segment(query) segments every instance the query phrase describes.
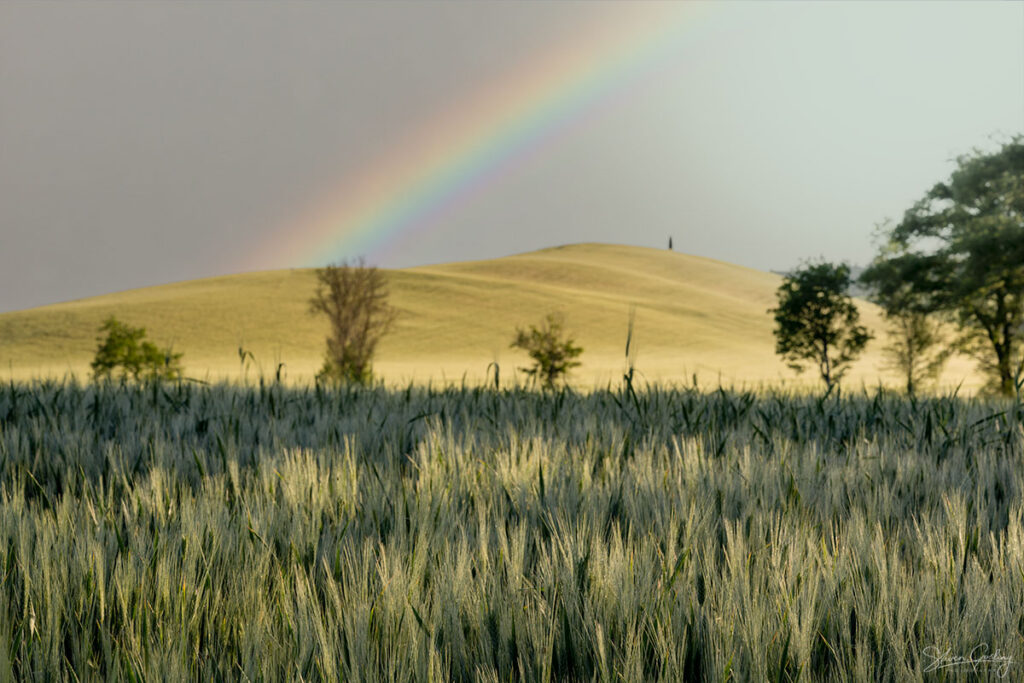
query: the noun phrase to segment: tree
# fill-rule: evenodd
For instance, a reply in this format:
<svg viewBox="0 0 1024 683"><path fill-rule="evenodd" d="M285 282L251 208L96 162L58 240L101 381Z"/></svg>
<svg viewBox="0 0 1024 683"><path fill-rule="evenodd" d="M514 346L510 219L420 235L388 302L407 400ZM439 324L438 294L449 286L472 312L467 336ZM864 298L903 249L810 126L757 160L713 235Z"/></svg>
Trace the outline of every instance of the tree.
<svg viewBox="0 0 1024 683"><path fill-rule="evenodd" d="M854 359L860 354L871 337L865 327L859 325L859 312L847 292L851 282L849 267L843 264L820 263L806 265L786 277L777 291L778 307L768 311L775 319L776 352L788 361L789 367L801 373L807 362L816 364L829 393L841 379Z"/></svg>
<svg viewBox="0 0 1024 683"><path fill-rule="evenodd" d="M388 291L383 273L374 267L367 267L361 259L355 264L329 265L316 271L317 289L310 301L310 313L326 315L330 326L330 333L326 340L325 361L318 378L365 384L372 380L372 359L379 341L389 331L397 316L397 310L388 304Z"/></svg>
<svg viewBox="0 0 1024 683"><path fill-rule="evenodd" d="M533 360L533 366L521 370L531 377L540 381L544 389L553 389L558 381L566 376L571 369L580 365L575 359L582 354L583 349L575 344L574 340L565 336L562 325L562 318L558 314L550 313L544 319L539 327L531 325L529 331L518 328L511 347L525 350Z"/></svg>
<svg viewBox="0 0 1024 683"><path fill-rule="evenodd" d="M949 181L936 184L925 196L904 213L903 219L888 232L888 240L875 262L880 271L874 281L886 284L905 283L924 311L951 315L962 333L957 346L974 356L990 379L990 387L1004 396L1014 396L1024 374L1024 349L1021 344L1024 333L1024 136L1018 136L990 155L977 151L959 157Z"/></svg>
<svg viewBox="0 0 1024 683"><path fill-rule="evenodd" d="M145 327L134 328L122 323L112 316L105 321L99 331L107 335L98 339L99 344L91 366L94 378L99 379L111 376L114 371L119 369L120 378L168 380L180 379L182 373L181 364L182 353L174 353L170 347L161 349L151 342L145 339Z"/></svg>
<svg viewBox="0 0 1024 683"><path fill-rule="evenodd" d="M890 326L890 342L882 349L888 361L886 368L900 373L904 380L907 395L915 395L921 386L938 378L953 349L941 346L944 339L941 322L929 314L912 310L899 310L892 313L886 312L885 316Z"/></svg>
<svg viewBox="0 0 1024 683"><path fill-rule="evenodd" d="M889 342L883 349L888 362L887 367L900 373L904 379L907 395L914 395L922 385L937 378L951 353L951 349L942 345L945 340L942 322L935 314L929 313L927 299L918 294L900 272L894 270L895 262L878 257L861 275L860 283L869 290L871 300L881 307L889 326ZM908 268L914 266L909 259L903 265Z"/></svg>

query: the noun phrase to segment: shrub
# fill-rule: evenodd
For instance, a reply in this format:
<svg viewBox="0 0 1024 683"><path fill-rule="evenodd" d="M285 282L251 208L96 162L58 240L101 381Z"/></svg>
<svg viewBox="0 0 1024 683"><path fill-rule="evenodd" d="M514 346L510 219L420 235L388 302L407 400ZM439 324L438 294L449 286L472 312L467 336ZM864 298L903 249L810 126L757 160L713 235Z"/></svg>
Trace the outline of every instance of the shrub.
<svg viewBox="0 0 1024 683"><path fill-rule="evenodd" d="M183 354L173 352L170 347L161 349L151 342L145 339L145 327L134 328L122 323L112 316L106 320L99 330L107 336L98 338L99 344L91 366L95 379L109 377L117 370L122 379L130 377L134 380L146 379L171 380L180 378L182 373L180 360Z"/></svg>
<svg viewBox="0 0 1024 683"><path fill-rule="evenodd" d="M531 377L540 381L544 389L553 389L556 383L567 375L569 370L581 364L574 359L582 354L583 349L575 344L573 339L566 337L562 327L562 320L559 315L552 313L546 316L539 327L531 326L529 330L517 329L516 335L510 347L525 350L534 362L532 367L521 370Z"/></svg>

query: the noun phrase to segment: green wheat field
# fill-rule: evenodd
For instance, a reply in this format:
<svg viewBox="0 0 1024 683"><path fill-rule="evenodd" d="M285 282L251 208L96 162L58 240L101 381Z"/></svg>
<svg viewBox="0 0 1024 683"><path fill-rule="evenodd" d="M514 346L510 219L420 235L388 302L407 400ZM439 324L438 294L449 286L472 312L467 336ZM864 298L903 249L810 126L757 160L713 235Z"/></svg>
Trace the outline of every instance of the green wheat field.
<svg viewBox="0 0 1024 683"><path fill-rule="evenodd" d="M268 382L253 385L121 385L49 381L2 384L0 398L0 678L29 680L674 681L895 681L1018 678L1024 674L1024 513L1024 408L1014 403L948 396L913 401L882 390L824 398L766 390L755 392L678 385L544 393L513 387L301 388ZM948 666L941 653L987 659L968 668Z"/></svg>

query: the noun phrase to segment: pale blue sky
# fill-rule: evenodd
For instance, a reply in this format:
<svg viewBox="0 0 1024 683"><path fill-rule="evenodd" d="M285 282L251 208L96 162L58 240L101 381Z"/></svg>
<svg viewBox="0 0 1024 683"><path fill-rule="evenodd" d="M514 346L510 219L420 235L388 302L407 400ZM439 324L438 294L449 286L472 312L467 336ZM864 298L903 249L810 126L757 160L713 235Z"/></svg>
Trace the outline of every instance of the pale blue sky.
<svg viewBox="0 0 1024 683"><path fill-rule="evenodd" d="M133 287L225 273L251 245L274 233L419 126L573 36L583 23L635 10L627 3L252 3L0 2L0 312ZM863 263L871 258L873 225L895 217L951 170L953 156L1024 131L1024 2L736 3L714 4L692 27L673 60L633 89L542 147L447 216L444 224L366 256L385 267L492 257L563 243L597 240L662 247L671 234L678 250L764 269L785 269L810 256ZM270 260L266 268L300 265Z"/></svg>

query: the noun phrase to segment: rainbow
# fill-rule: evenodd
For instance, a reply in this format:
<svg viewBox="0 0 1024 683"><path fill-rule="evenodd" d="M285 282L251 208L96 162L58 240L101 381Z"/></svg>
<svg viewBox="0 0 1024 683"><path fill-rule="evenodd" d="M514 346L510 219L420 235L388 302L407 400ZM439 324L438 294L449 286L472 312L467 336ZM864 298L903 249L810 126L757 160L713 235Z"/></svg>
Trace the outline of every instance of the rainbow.
<svg viewBox="0 0 1024 683"><path fill-rule="evenodd" d="M417 134L337 185L338 189L304 215L281 226L247 255L244 269L291 266L311 266L379 253L385 245L393 248L405 238L432 227L469 198L494 183L518 161L525 160L558 137L628 93L630 88L668 62L695 18L704 12L703 3L611 6L615 12L583 29L573 40L535 58L486 89L477 92L420 128Z"/></svg>

